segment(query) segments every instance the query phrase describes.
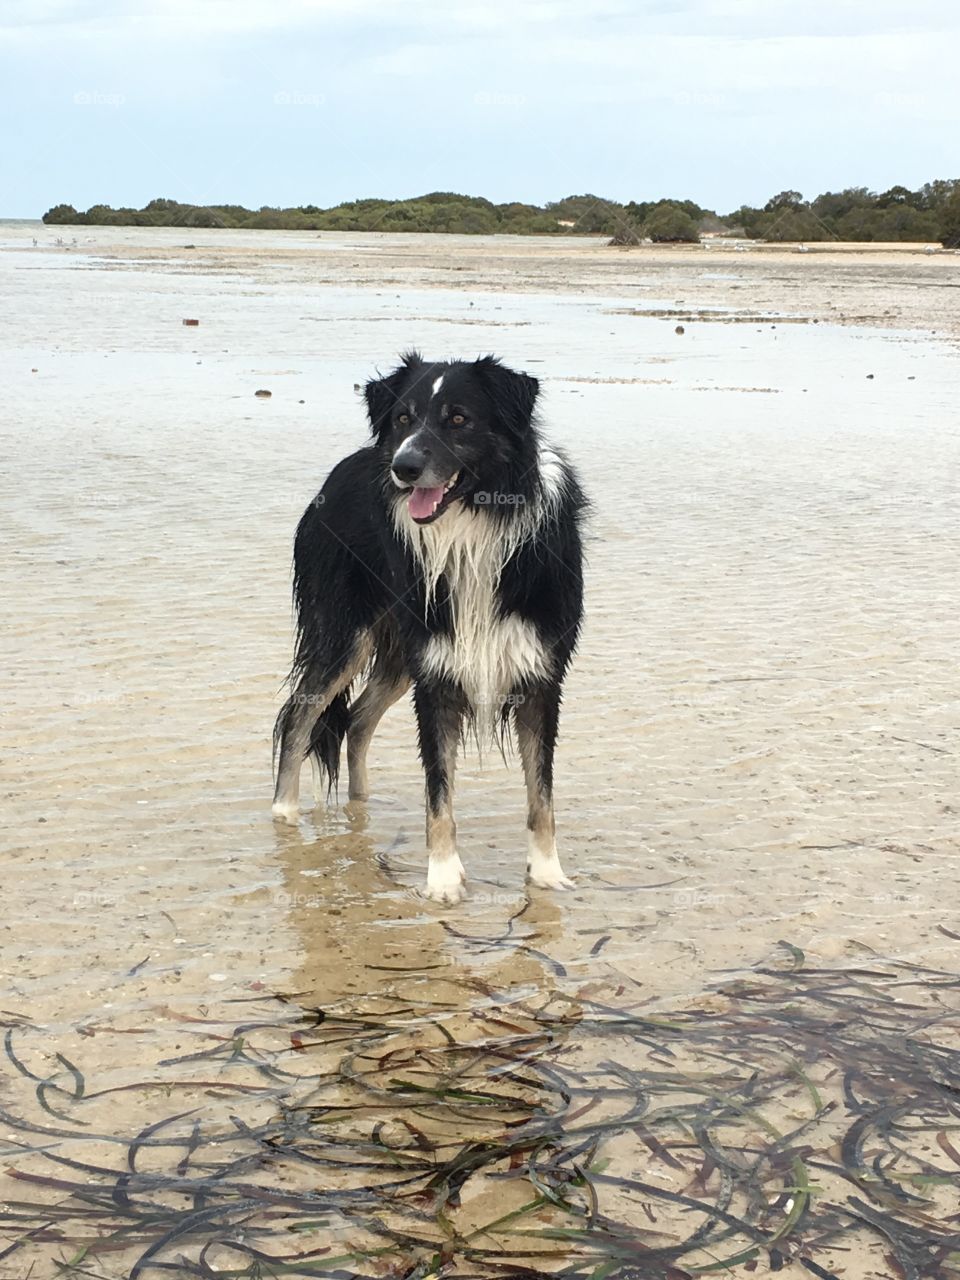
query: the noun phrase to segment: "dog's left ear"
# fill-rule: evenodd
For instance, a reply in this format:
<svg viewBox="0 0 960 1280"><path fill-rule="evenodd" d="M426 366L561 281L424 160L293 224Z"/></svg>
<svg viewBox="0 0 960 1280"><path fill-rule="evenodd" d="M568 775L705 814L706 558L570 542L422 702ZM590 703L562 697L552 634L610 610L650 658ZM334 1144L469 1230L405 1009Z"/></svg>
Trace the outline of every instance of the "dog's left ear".
<svg viewBox="0 0 960 1280"><path fill-rule="evenodd" d="M391 417L400 387L401 380L397 372L380 379L372 379L365 384L364 393L372 434L379 439L389 427Z"/></svg>
<svg viewBox="0 0 960 1280"><path fill-rule="evenodd" d="M539 381L530 375L507 368L493 355L476 360L475 368L482 377L500 423L514 435L522 436L530 430L539 389Z"/></svg>
<svg viewBox="0 0 960 1280"><path fill-rule="evenodd" d="M423 363L421 356L415 350L402 354L400 366L387 376L369 381L365 385L364 394L372 432L379 439L389 427L393 411L408 374Z"/></svg>

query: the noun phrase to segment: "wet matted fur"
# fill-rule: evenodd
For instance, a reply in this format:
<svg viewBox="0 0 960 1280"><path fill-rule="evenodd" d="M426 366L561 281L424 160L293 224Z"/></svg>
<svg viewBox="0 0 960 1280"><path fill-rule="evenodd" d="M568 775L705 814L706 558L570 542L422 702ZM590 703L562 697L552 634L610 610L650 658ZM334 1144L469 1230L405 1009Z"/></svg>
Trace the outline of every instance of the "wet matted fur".
<svg viewBox="0 0 960 1280"><path fill-rule="evenodd" d="M412 686L427 793L428 896L443 903L461 900L464 880L453 814L453 783L458 743L467 731L482 739L515 729L528 794L528 872L533 885L569 888L557 854L553 810L553 763L563 681L576 645L582 620L582 521L587 505L578 477L564 454L544 443L535 420L538 380L489 356L475 361L428 362L411 352L390 375L367 382L365 396L374 442L337 464L298 524L293 555L297 637L290 693L274 727L278 763L273 812L280 821L298 820L300 767L311 754L330 788L337 785L342 744L346 738L350 798L367 796L366 752L381 715ZM365 675L364 689L354 698L354 688Z"/></svg>

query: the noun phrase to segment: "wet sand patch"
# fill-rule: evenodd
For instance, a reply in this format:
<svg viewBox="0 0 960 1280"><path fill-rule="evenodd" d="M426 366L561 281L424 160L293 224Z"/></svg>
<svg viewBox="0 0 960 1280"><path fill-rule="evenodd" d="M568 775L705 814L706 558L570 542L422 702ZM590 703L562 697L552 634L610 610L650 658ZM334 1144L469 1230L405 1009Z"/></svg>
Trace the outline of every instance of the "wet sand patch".
<svg viewBox="0 0 960 1280"><path fill-rule="evenodd" d="M639 272L536 257L522 278L500 246L481 246L456 288L439 288L449 247L386 246L359 272L341 248L337 268L251 248L238 279L169 274L157 259L120 273L62 254L48 270L19 273L0 314L0 363L11 411L0 425L6 479L0 587L12 603L0 648L10 678L1 717L6 885L2 971L11 976L5 1014L22 1071L8 1058L0 1106L36 1125L71 1129L6 1137L4 1166L17 1172L53 1167L41 1148L118 1172L133 1135L160 1123L155 1148L144 1141L136 1167L191 1179L194 1116L160 1146L169 1117L196 1107L204 1137L235 1138L253 1160L232 1120L274 1135L287 1087L234 1054L238 1035L275 991L291 999L279 1012L303 1009L470 1019L522 999L536 1014L557 991L644 1012L702 1009L717 969L741 970L745 982L781 937L807 952L809 970L859 968L888 956L941 974L955 970L958 364L948 346L906 329L694 324L681 340L662 319L610 315L639 296L652 305L713 306L723 281L702 285L681 265ZM374 794L361 808L337 804L304 812L299 828L279 834L269 819L269 729L290 654L289 572L293 527L331 464L367 438L358 394L352 388L411 344L431 353L492 349L543 377L543 419L582 468L595 505L589 544L587 629L569 684L558 760L559 835L578 888L563 899L528 894L523 883L523 790L517 761L466 757L458 793L471 899L457 912L434 911L416 896L423 874L421 779L409 706L390 712L372 750ZM871 259L838 284L855 315L878 289L893 314L913 316L912 297L940 262L902 288ZM675 1190L680 1173L646 1144L626 1138L631 1178ZM515 1205L524 1176L486 1181L465 1234ZM308 1053L289 1039L309 1024L242 1031L239 1038L298 1062ZM785 284L745 275L751 312L799 306ZM675 1228L644 1192L615 1207L622 1226ZM793 1210L761 1180L751 1209L769 1238ZM899 987L890 1007L890 1035L921 1035ZM38 1260L70 1260L80 1246L39 1234L31 1243ZM74 1239L90 1224L72 1189L56 1228ZM99 1187L93 1222L114 1195L106 1175L63 1168ZM645 1046L617 1044L616 1062L651 1071ZM175 1215L138 1221L142 1253ZM339 1217L313 1234L319 1249L345 1239ZM935 1194L948 1153L924 1152ZM128 1275L127 1254L99 1259L103 1275ZM778 394L692 394L696 390L762 387ZM9 1203L41 1194L7 1177ZM760 1028L774 1028L776 1003L754 1011Z"/></svg>

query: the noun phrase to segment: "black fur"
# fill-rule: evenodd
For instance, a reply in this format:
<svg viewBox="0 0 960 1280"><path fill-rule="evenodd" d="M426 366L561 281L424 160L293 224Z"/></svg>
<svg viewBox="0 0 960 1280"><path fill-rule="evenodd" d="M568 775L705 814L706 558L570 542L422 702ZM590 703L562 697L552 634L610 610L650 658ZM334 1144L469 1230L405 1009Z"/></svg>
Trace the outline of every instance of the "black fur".
<svg viewBox="0 0 960 1280"><path fill-rule="evenodd" d="M337 464L299 522L294 545L294 589L297 635L289 698L275 724L275 747L281 752L277 796L296 795L290 784L307 750L315 756L330 787L337 783L342 745L358 703L352 697L354 682L372 669L384 686L413 683L430 807L435 810L447 785L442 746L454 726L459 732L476 710L458 683L436 673L424 659L431 637L452 637L454 622L447 583L443 577L428 600L421 566L395 525L394 508L414 499L393 480L390 469L409 472L427 503L457 476L454 485L422 523L452 519L455 504L474 509L476 520L491 522L500 535L509 535L513 521L526 521L527 535L505 562L494 596L498 617L516 616L534 626L543 657L543 670L520 675L498 710L502 724L522 705L529 731L542 736L537 773L549 793L561 686L580 633L583 594L581 526L587 503L573 468L553 450L545 460L534 416L539 387L536 378L508 369L491 355L473 362L429 363L410 352L390 375L369 381L364 392L374 442Z"/></svg>

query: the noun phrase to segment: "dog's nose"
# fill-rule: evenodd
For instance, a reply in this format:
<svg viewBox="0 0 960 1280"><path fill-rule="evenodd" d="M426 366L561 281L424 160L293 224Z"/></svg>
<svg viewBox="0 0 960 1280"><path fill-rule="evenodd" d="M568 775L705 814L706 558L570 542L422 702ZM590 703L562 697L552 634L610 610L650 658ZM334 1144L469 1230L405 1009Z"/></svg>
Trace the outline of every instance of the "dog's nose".
<svg viewBox="0 0 960 1280"><path fill-rule="evenodd" d="M406 483L413 483L420 477L424 469L424 464L420 462L408 461L404 462L395 460L392 465L392 470L395 476L400 480Z"/></svg>
<svg viewBox="0 0 960 1280"><path fill-rule="evenodd" d="M393 458L391 466L394 475L399 482L411 484L415 483L423 473L427 465L428 459L428 453L411 442L407 442L398 449Z"/></svg>

